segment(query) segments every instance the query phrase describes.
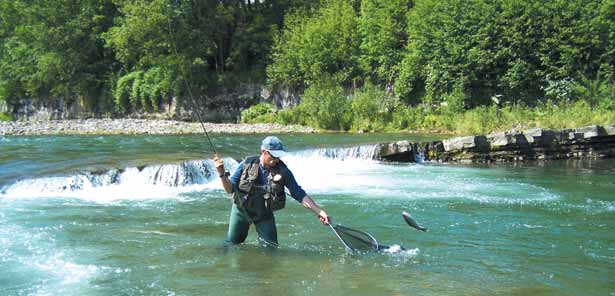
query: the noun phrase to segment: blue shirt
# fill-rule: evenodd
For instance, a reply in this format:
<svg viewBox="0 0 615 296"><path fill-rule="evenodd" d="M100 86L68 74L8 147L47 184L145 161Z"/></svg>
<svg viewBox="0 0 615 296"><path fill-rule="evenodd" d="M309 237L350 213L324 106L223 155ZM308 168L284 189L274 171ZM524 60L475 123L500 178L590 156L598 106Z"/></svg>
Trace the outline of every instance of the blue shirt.
<svg viewBox="0 0 615 296"><path fill-rule="evenodd" d="M289 191L293 199L294 199L301 203L303 199L306 195L306 193L299 185L296 181L291 171L287 167L284 173L282 174L286 176L285 185ZM244 168L244 161L242 161L229 179L235 192L238 188L237 187L239 183L240 178ZM269 171L263 168L259 161L259 177L256 185L261 186L266 185L268 176L269 176Z"/></svg>

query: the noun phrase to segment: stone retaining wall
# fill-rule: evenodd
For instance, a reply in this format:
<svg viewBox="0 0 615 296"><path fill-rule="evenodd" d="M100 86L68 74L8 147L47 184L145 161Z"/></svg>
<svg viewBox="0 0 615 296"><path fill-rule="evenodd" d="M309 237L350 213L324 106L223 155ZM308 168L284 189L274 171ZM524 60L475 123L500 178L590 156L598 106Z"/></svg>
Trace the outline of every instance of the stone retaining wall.
<svg viewBox="0 0 615 296"><path fill-rule="evenodd" d="M385 161L413 162L419 159L447 162L507 162L512 161L584 158L594 159L598 158L615 157L615 125L603 126L594 125L580 128L556 130L538 128L521 131L512 131L473 136L459 137L439 141L424 143L414 143L406 141L379 144L374 155L374 159Z"/></svg>

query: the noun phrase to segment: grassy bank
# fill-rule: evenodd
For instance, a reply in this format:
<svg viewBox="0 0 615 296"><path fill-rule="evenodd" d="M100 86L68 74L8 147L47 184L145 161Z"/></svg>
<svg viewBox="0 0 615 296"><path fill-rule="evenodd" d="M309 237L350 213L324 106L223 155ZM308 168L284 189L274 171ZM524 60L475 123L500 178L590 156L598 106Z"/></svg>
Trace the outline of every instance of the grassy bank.
<svg viewBox="0 0 615 296"><path fill-rule="evenodd" d="M447 105L435 107L429 107L424 105L411 107L392 104L388 105L365 104L360 102L353 102L347 106L331 104L325 108L315 108L309 105L302 104L292 109L279 111L267 104L260 104L243 112L242 121L252 123L266 123L299 124L310 126L315 128L356 132L395 132L424 131L460 135L483 134L495 131L500 131L538 127L543 128L573 128L595 124L604 125L615 124L615 110L612 104L592 104L583 99L579 101L556 104L550 101L540 105L531 107L523 105L487 106L482 106L467 110L456 110L452 107Z"/></svg>

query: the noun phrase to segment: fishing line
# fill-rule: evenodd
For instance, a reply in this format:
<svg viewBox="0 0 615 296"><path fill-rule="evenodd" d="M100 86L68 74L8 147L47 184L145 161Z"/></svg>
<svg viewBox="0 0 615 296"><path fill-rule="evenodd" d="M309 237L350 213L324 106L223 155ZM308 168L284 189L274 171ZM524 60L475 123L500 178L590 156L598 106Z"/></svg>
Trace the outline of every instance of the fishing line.
<svg viewBox="0 0 615 296"><path fill-rule="evenodd" d="M203 119L199 109L193 96L190 85L186 77L182 74L182 80L183 80L188 93L192 106L197 116L198 121L199 121L207 139L216 157L218 156L218 154L205 127ZM179 59L179 56L175 41L173 37L173 33L171 23L171 17L167 7L167 17L168 31L171 43L175 57ZM190 70L185 74L191 77ZM171 6L171 4L168 5Z"/></svg>

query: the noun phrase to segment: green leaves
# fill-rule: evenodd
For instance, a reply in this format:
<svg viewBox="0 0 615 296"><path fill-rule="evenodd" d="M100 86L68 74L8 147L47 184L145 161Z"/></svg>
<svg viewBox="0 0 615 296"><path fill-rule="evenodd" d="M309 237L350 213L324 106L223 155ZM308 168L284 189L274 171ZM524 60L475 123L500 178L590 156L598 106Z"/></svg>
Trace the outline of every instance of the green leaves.
<svg viewBox="0 0 615 296"><path fill-rule="evenodd" d="M523 101L533 106L546 95L551 96L553 92L546 93L551 87L553 81L563 81L567 79L576 79L582 75L594 75L601 69L612 72L613 68L607 65L613 63L615 43L604 43L604 36L615 33L615 27L612 21L606 21L611 6L599 1L488 1L484 0L462 1L435 1L423 0L418 2L408 15L408 51L401 65L400 76L396 83L396 92L410 102L412 98L412 92L424 84L425 90L424 101L441 101L456 85L461 84L464 92L469 98L468 107L490 103L488 98L496 94L502 94L505 100L510 102Z"/></svg>
<svg viewBox="0 0 615 296"><path fill-rule="evenodd" d="M282 32L273 44L273 62L268 69L269 79L274 83L289 84L299 90L305 87L303 110L309 110L314 117L330 121L314 110L324 110L331 95L324 90L316 96L315 85L331 89L325 82L333 81L344 87L346 100L352 107L352 128L361 130L382 129L386 124L378 123L374 117L381 102L394 98L417 108L410 111L399 105L394 109L392 118L379 116L398 126L409 126L415 123L418 127L453 129L459 115L470 109L493 104L492 97L498 97L500 102L496 109L480 109L468 117L491 119L499 107L522 103L534 107L545 101L567 104L572 100L587 100L591 105L611 106L613 84L615 61L615 1L552 0L536 1L472 0L467 1L445 0L390 1L374 0L354 1L329 0L316 10L297 12L288 16ZM387 89L383 94L362 90L361 85L374 83L377 89ZM409 120L403 116L423 116L424 120ZM339 108L340 123L347 108ZM348 25L357 25L358 35ZM583 77L598 77L592 83ZM336 126L329 123L317 122L321 126Z"/></svg>
<svg viewBox="0 0 615 296"><path fill-rule="evenodd" d="M332 0L325 2L324 6L312 15L301 13L294 14L287 18L286 26L281 35L275 42L273 48L273 62L268 69L269 79L274 83L282 83L294 86L308 85L319 82L325 77L332 78L341 83L347 85L360 74L358 54L360 40L356 29L358 19L350 2L346 0Z"/></svg>
<svg viewBox="0 0 615 296"><path fill-rule="evenodd" d="M24 97L31 97L43 103L51 102L58 97L71 98L85 98L91 102L87 106L106 106L104 102L117 102L116 108L127 112L141 108L157 110L160 101L170 94L180 96L190 92L200 97L207 92L234 87L241 81L264 82L264 72L273 40L274 28L279 27L287 9L316 5L311 1L299 0L253 1L125 0L62 0L51 2L16 0L0 2L0 55L2 98L12 102ZM137 79L131 75L142 71L142 77ZM120 77L126 77L119 84ZM130 93L123 93L129 87Z"/></svg>
<svg viewBox="0 0 615 296"><path fill-rule="evenodd" d="M391 84L397 77L397 73L395 68L401 61L403 54L403 50L408 40L406 29L407 25L406 15L409 8L408 1L404 0L365 0L361 2L361 12L359 18L359 26L361 42L360 45L360 61L362 70L372 82L380 84Z"/></svg>
<svg viewBox="0 0 615 296"><path fill-rule="evenodd" d="M259 103L241 112L241 122L244 123L272 122L274 116L277 111L273 105L265 103Z"/></svg>
<svg viewBox="0 0 615 296"><path fill-rule="evenodd" d="M116 2L123 17L116 18L116 24L106 32L102 34L107 46L113 49L115 54L116 58L128 68L139 66L150 66L157 63L157 56L167 54L171 51L171 44L169 38L169 22L174 17L172 9L168 7L165 0L145 1L128 1L118 0ZM172 36L177 39L180 36Z"/></svg>
<svg viewBox="0 0 615 296"><path fill-rule="evenodd" d="M159 67L154 67L145 71L135 71L123 76L118 79L114 94L115 103L119 112L131 112L140 110L151 111L158 111L165 99L172 95L172 81L169 74Z"/></svg>
<svg viewBox="0 0 615 296"><path fill-rule="evenodd" d="M333 78L344 86L370 81L381 84L392 84L397 75L396 68L401 59L407 40L405 15L408 9L408 1L394 0L395 1L369 0L360 2L360 14L353 7L354 1L344 0L326 0L320 8L314 11L300 11L287 16L284 29L274 42L272 56L273 62L268 68L268 77L271 82L286 84L296 87L307 86L320 82L324 78Z"/></svg>
<svg viewBox="0 0 615 296"><path fill-rule="evenodd" d="M373 85L368 83L352 95L351 99L352 129L358 131L380 131L385 130L387 126L393 121L393 112L399 108L400 104L396 97L392 96L384 91Z"/></svg>
<svg viewBox="0 0 615 296"><path fill-rule="evenodd" d="M351 124L352 118L349 99L344 93L343 88L338 84L330 81L312 85L306 91L304 95L303 101L300 106L308 116L310 124L319 128L331 130L348 130Z"/></svg>
<svg viewBox="0 0 615 296"><path fill-rule="evenodd" d="M110 70L112 63L97 36L109 26L114 11L109 0L91 0L85 1L63 0L59 2L4 1L0 14L3 24L11 22L7 27L2 26L2 50L0 50L0 64L3 70L0 79L6 85L4 96L14 100L22 96L28 96L40 101L54 97L63 97L68 101L79 96L94 96L101 91L105 73Z"/></svg>
<svg viewBox="0 0 615 296"><path fill-rule="evenodd" d="M46 104L58 98L68 101L78 100L89 108L115 109L119 112L155 112L171 97L181 98L191 92L203 104L208 94L226 92L240 85L268 82L288 86L305 100L297 109L266 113L255 117L291 123L309 123L323 128L369 130L412 127L451 128L457 115L481 106L492 106L492 97L497 96L500 102L496 109L512 105L542 106L545 101L571 105L580 99L604 111L613 108L613 84L615 74L615 0L548 0L544 1L458 0L320 0L223 1L159 0L60 0L52 2L16 0L0 2L0 99L10 105L27 96ZM491 118L492 109L473 113L473 118Z"/></svg>

